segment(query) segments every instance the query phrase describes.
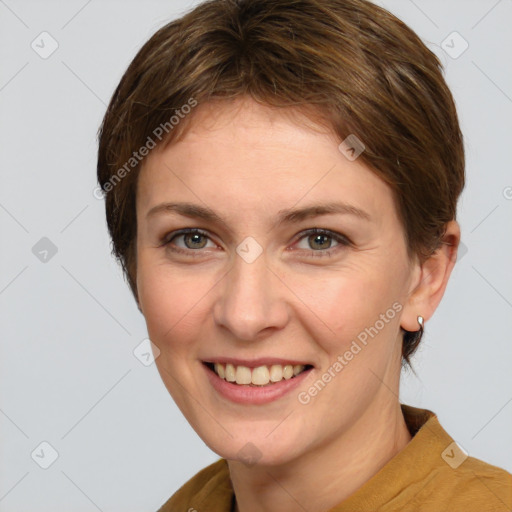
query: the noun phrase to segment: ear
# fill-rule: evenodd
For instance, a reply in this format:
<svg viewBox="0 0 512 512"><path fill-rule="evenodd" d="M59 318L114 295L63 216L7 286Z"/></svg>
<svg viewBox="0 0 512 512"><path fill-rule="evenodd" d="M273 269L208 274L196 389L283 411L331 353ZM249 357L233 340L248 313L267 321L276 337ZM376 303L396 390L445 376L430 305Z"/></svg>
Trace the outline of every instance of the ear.
<svg viewBox="0 0 512 512"><path fill-rule="evenodd" d="M411 275L411 281L409 291L401 319L401 327L408 331L416 331L420 328L416 317L422 316L425 322L432 317L444 294L450 276L456 262L458 249L460 241L460 228L457 222L453 220L446 224L446 231L440 245L432 255L422 264L416 262Z"/></svg>

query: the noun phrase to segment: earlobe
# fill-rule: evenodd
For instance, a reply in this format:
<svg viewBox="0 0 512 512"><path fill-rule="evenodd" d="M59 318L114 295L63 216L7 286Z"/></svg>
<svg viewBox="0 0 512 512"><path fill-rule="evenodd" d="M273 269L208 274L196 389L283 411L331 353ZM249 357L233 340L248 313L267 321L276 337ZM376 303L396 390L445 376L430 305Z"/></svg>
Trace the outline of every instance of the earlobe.
<svg viewBox="0 0 512 512"><path fill-rule="evenodd" d="M415 271L402 316L401 327L408 331L418 331L418 316L422 317L425 322L430 319L437 308L445 292L449 278L456 262L458 248L460 240L460 227L456 221L450 221L446 226L445 234L439 246L423 264L415 267Z"/></svg>

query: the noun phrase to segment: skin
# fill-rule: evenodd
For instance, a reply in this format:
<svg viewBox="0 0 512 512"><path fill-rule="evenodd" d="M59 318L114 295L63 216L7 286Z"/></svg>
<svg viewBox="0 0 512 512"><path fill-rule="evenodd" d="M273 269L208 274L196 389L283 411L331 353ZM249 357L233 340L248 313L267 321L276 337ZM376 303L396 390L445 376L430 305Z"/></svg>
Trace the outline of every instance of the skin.
<svg viewBox="0 0 512 512"><path fill-rule="evenodd" d="M324 511L346 499L411 441L398 401L402 335L400 328L418 331L417 315L422 315L427 323L442 298L455 261L461 231L455 221L448 223L444 244L422 265L407 258L404 234L389 187L358 159L350 162L338 149L339 140L327 129L307 123L296 111L275 110L245 98L229 103L199 105L184 139L151 152L144 162L137 189L137 280L139 307L144 314L150 338L161 352L155 363L168 390L191 426L213 451L227 459L239 512L295 511L302 507L311 512ZM270 357L308 361L315 367L300 388L267 405L234 404L221 396L210 385L201 361L214 356L247 358ZM306 406L297 400L298 392L305 391L330 368L365 328L371 326L397 302L403 307ZM371 216L370 222L348 214L324 215L274 227L279 210L342 200L364 210ZM214 209L226 225L169 212L147 217L148 210L164 202L189 202ZM253 263L247 263L235 250L247 236L253 237L264 251ZM342 245L328 235L319 241L300 233L311 228L322 228L348 237L350 245ZM165 246L173 233L182 228L199 228L208 234L195 240L180 235ZM259 450L256 464L247 465L239 452L249 441ZM173 247L188 251L185 255L172 252Z"/></svg>

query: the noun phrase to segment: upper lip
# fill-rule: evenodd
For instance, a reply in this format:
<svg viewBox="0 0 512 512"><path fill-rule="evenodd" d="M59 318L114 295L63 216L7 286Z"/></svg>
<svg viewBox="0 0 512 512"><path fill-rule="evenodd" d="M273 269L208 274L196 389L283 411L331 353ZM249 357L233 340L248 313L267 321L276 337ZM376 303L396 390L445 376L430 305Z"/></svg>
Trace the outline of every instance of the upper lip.
<svg viewBox="0 0 512 512"><path fill-rule="evenodd" d="M264 357L250 360L230 357L213 357L211 358L203 359L203 363L214 363L227 364L229 363L235 366L245 366L249 368L255 368L260 366L285 365L294 365L313 366L312 364L307 362L291 359Z"/></svg>

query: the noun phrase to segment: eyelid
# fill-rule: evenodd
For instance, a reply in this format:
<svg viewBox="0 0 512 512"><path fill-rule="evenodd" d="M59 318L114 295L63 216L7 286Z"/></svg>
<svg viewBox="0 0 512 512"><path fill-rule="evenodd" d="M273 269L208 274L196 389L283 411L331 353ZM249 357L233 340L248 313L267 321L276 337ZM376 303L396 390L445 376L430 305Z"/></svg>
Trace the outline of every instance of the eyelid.
<svg viewBox="0 0 512 512"><path fill-rule="evenodd" d="M305 237L315 234L323 234L328 236L337 241L338 243L347 245L352 244L351 240L346 236L341 233L328 229L324 228L311 228L301 232L297 235L297 239L295 243ZM325 251L314 251L317 252L327 252Z"/></svg>
<svg viewBox="0 0 512 512"><path fill-rule="evenodd" d="M202 229L198 228L182 228L184 229L177 230L167 234L162 238L160 246L165 246L171 243L171 241L178 237L183 236L189 234L198 234L203 236L207 238L213 242L212 238L208 232ZM189 250L192 251L194 250Z"/></svg>
<svg viewBox="0 0 512 512"><path fill-rule="evenodd" d="M326 254L336 251L339 246L345 247L353 245L351 240L346 236L335 231L324 228L309 228L298 233L295 238L294 245L306 237L315 234L322 234L327 236L336 241L339 245L323 250L303 249L292 249L295 251L305 251L311 255L313 253L317 255ZM171 244L174 239L189 234L198 234L203 236L214 243L210 235L207 231L200 228L184 228L165 235L162 240L161 247L164 247ZM185 254L199 253L204 252L202 249L185 249L178 247L170 250L174 252Z"/></svg>

